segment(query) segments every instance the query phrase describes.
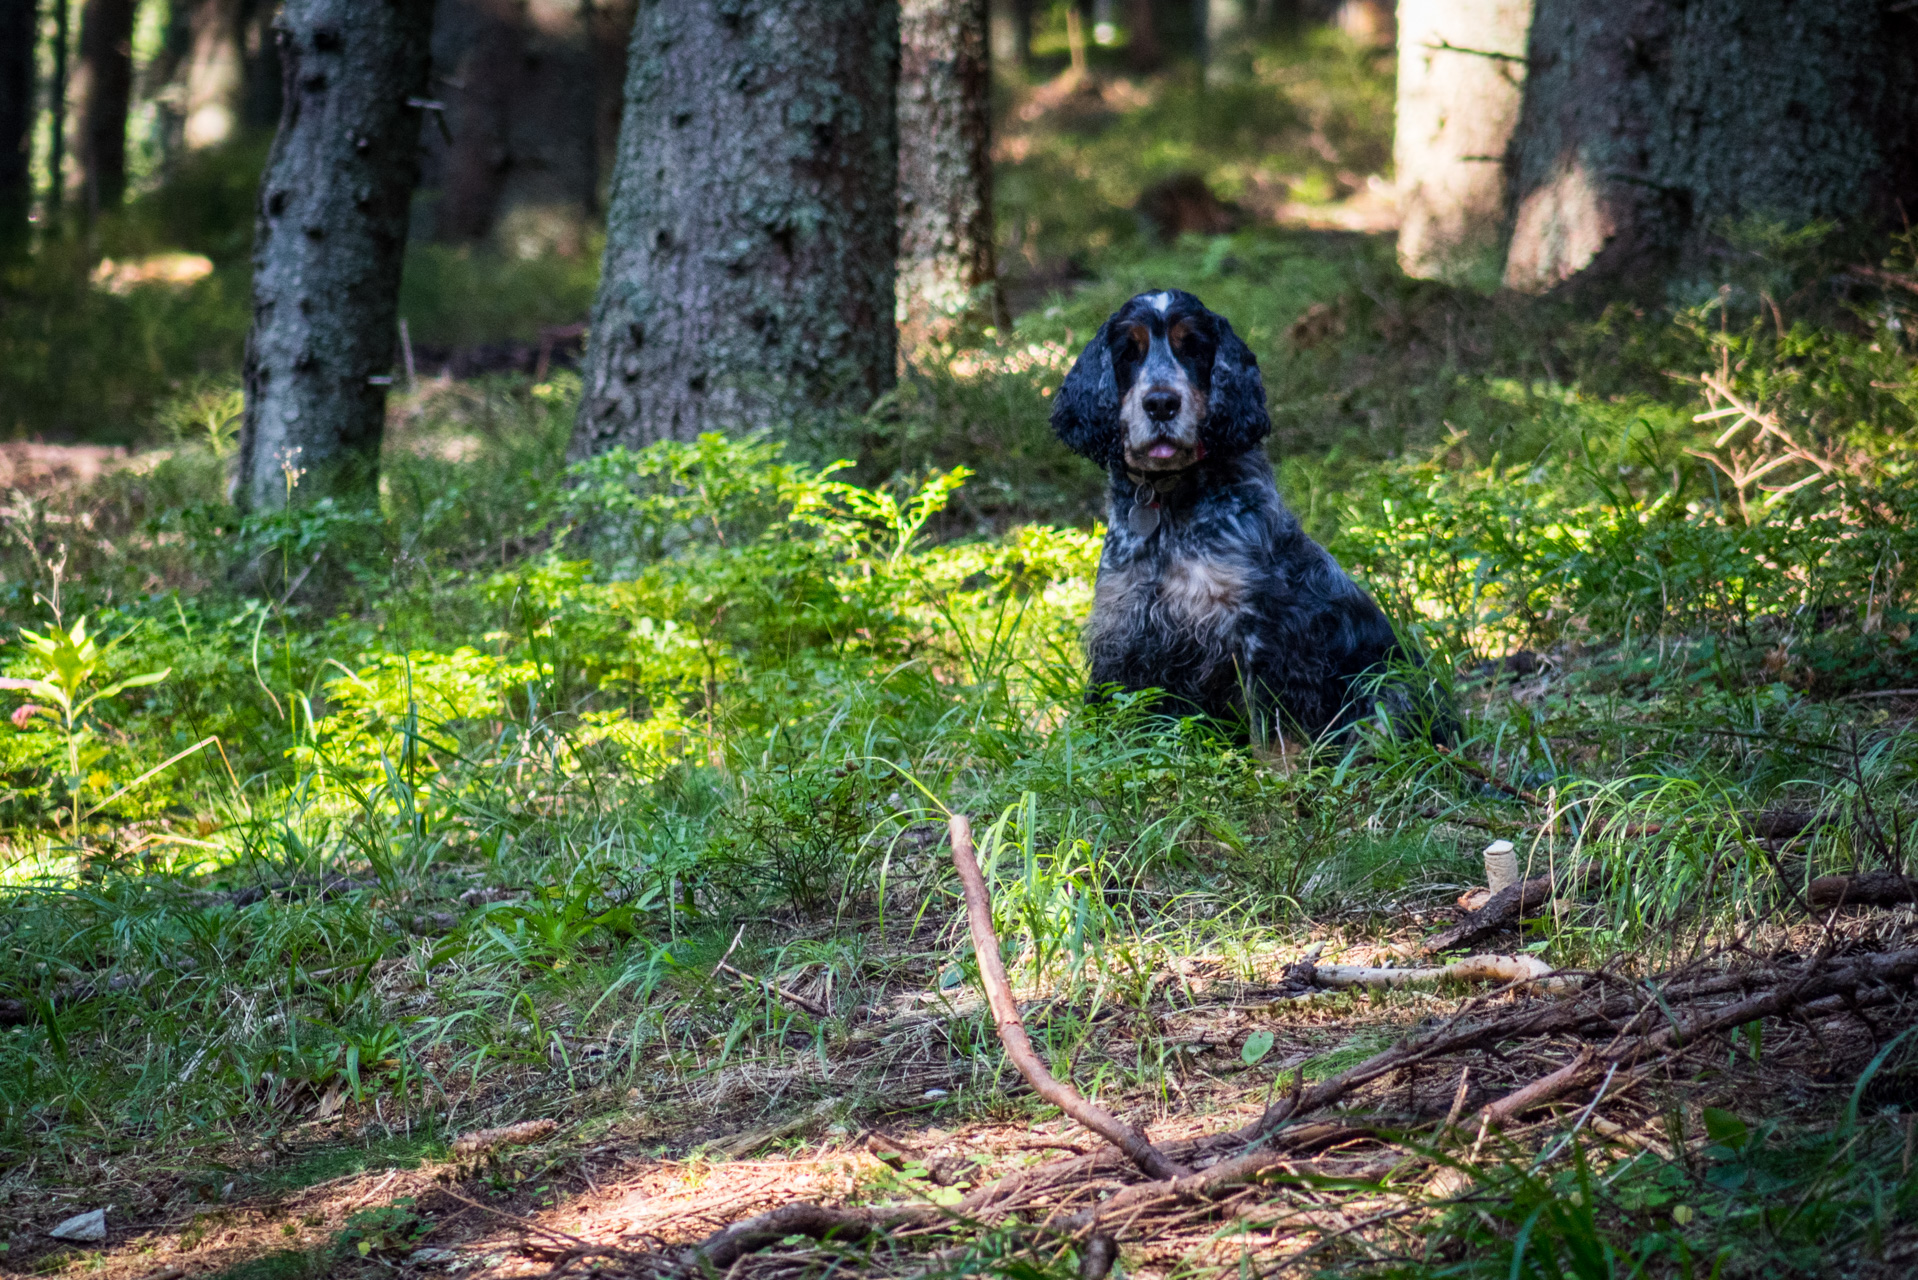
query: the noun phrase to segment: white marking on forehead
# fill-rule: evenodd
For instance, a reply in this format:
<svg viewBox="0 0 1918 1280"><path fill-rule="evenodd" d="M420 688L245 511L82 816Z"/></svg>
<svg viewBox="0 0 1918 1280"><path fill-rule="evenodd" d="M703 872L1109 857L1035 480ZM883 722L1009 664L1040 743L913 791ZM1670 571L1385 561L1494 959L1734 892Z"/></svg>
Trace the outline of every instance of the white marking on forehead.
<svg viewBox="0 0 1918 1280"><path fill-rule="evenodd" d="M1170 293L1162 291L1151 296L1151 301L1156 311L1163 315L1166 311L1170 300Z"/></svg>

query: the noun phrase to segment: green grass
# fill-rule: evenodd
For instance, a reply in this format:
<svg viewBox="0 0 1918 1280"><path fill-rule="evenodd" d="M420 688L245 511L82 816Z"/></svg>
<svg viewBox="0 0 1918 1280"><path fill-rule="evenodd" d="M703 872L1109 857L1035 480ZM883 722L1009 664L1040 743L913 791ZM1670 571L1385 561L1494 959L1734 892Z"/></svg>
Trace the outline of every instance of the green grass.
<svg viewBox="0 0 1918 1280"><path fill-rule="evenodd" d="M1903 863L1918 751L1897 703L1854 696L1915 685L1912 311L1907 298L1830 289L1845 261L1824 229L1731 228L1724 290L1599 318L1402 279L1383 240L1256 229L1164 247L1117 231L1118 189L1080 202L1115 227L1091 281L1030 311L994 341L918 369L871 415L803 439L700 442L565 466L577 381L499 378L400 396L379 507L239 518L222 499L234 386L216 371L177 390L124 392L127 420L172 442L164 462L0 512L0 675L48 675L17 632L77 622L111 644L76 690L104 695L68 728L43 715L0 727L0 998L30 1002L27 1021L0 1032L0 1188L13 1195L86 1184L101 1167L232 1169L268 1192L440 1156L445 1135L536 1116L693 1142L743 1127L771 1104L747 1082L845 1051L875 1009L908 992L971 993L974 975L939 834L947 808L972 814L1014 980L1050 997L1034 1036L1086 1088L1176 1100L1159 1029L1172 961L1201 953L1253 971L1332 920L1348 942L1377 942L1478 880L1484 840L1509 834L1529 865L1589 855L1604 873L1584 905L1534 920L1518 943L1571 967L1627 956L1640 971L1774 927L1810 875ZM1201 723L1167 723L1141 701L1086 707L1077 634L1090 604L1101 477L1050 439L1047 394L1108 309L1135 290L1173 282L1226 313L1262 359L1286 497L1421 644L1462 707L1458 756L1362 734L1278 766ZM1403 1274L1629 1274L1639 1260L1809 1258L1905 1223L1910 1185L1876 1093L1859 1115L1802 1119L1681 1167L1493 1167ZM1164 163L1227 165L1293 136L1319 92L1342 120L1377 87L1357 52L1311 46L1343 80L1307 86L1213 146L1196 88L1169 79L1133 117L1036 125L1033 171L1167 137ZM408 282L417 340L454 342L561 318L591 287L576 265L432 252ZM921 1059L947 1097L876 1065L842 1088L856 1115L1030 1116L981 1013L950 1020ZM1766 457L1695 379L1710 372L1811 455L1767 474L1803 487L1778 496L1731 478ZM1761 847L1741 819L1772 807L1832 817L1797 844ZM713 977L733 940L732 963L822 1002L824 1017ZM182 325L192 293L123 304L131 327ZM1324 1076L1369 1053L1383 1022L1310 1062ZM1036 207L1043 244L1093 243L1092 232ZM1591 1216L1585 1177L1607 1177L1621 1227ZM1523 648L1550 661L1516 681L1486 664ZM1024 1245L986 1235L973 1261L1001 1269ZM323 1264L294 1252L247 1264L293 1272ZM1107 1053L1110 1027L1137 1024L1134 1050ZM1811 1209L1767 1217L1774 1192ZM1532 1259L1512 1244L1534 1210Z"/></svg>

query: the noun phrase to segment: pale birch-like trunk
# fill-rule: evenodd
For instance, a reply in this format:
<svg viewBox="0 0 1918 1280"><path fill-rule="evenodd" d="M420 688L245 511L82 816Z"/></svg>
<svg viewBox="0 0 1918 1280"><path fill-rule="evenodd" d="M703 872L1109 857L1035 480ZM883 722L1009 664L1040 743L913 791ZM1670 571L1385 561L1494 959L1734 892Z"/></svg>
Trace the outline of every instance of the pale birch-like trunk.
<svg viewBox="0 0 1918 1280"><path fill-rule="evenodd" d="M1498 283L1507 207L1506 152L1519 116L1525 79L1525 52L1532 0L1401 0L1398 10L1398 79L1394 159L1400 200L1399 263L1408 275L1490 287Z"/></svg>

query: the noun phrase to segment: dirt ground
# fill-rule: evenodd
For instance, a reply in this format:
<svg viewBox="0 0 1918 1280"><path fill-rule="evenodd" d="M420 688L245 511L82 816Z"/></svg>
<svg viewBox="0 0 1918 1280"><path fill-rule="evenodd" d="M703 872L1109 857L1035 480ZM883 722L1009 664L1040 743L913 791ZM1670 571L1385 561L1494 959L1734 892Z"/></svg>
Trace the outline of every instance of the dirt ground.
<svg viewBox="0 0 1918 1280"><path fill-rule="evenodd" d="M220 1275L257 1280L399 1271L501 1280L581 1269L643 1275L728 1224L797 1201L844 1205L948 1198L1020 1171L1077 1167L1075 1179L1011 1193L1006 1203L1043 1216L1082 1207L1142 1177L1094 1136L1037 1102L1014 1075L980 1079L981 1059L950 1054L936 992L904 992L828 1052L746 1062L695 1082L665 1083L658 1095L547 1100L572 1115L531 1143L436 1159L379 1156L408 1140L376 1112L344 1107L242 1148L190 1153L167 1170L102 1168L85 1204L10 1205L21 1217L0 1271L147 1280ZM1545 1039L1396 1072L1359 1090L1335 1113L1370 1125L1225 1198L1133 1220L1116 1233L1127 1273L1143 1276L1293 1259L1303 1264L1345 1236L1411 1231L1466 1180L1396 1135L1465 1113L1570 1059L1574 1045ZM1483 998L1464 991L1342 991L1275 999L1279 977L1304 944L1260 958L1254 978L1214 957L1190 957L1162 974L1152 1012L1097 1017L1099 1057L1124 1061L1148 1031L1173 1053L1163 1092L1098 1099L1161 1145L1232 1130L1255 1118L1305 1064L1330 1074ZM1742 1062L1714 1039L1612 1088L1597 1109L1581 1094L1551 1104L1490 1139L1494 1148L1535 1150L1577 1120L1613 1159L1644 1151L1682 1160L1706 1142L1696 1116L1710 1104L1783 1121L1828 1116L1890 1026L1885 1017L1839 1016L1768 1029L1763 1066ZM1842 922L1850 945L1870 948L1906 936L1914 909L1855 911ZM110 1235L104 1245L61 1245L44 1234L57 1220L106 1200ZM1897 1238L1860 1275L1892 1275L1918 1256L1918 1240ZM811 1243L753 1256L752 1276L803 1266ZM368 1167L314 1182L307 1175L359 1145ZM1483 1014L1547 1004L1558 996L1511 991L1480 1007ZM956 1262L965 1245L946 1246L904 1255L918 1272ZM1339 957L1348 964L1389 961L1389 946L1355 939ZM1074 1011L1031 1000L1022 1014L1035 1028ZM1273 1034L1271 1052L1248 1066L1240 1050L1259 1031ZM1488 1140L1457 1134L1458 1155L1469 1165ZM1776 953L1810 941L1781 934L1761 942ZM911 1248L914 1229L886 1247Z"/></svg>

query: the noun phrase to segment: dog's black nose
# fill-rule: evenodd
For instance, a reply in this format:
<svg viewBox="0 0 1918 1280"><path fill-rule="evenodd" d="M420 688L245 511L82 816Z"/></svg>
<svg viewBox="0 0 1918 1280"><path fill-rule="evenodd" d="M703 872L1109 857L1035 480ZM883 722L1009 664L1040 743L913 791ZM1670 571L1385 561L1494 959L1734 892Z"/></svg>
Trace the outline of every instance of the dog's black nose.
<svg viewBox="0 0 1918 1280"><path fill-rule="evenodd" d="M1179 414L1182 399L1178 392L1167 390L1156 390L1147 393L1143 398L1143 407L1148 418L1153 421L1161 423L1171 421Z"/></svg>

